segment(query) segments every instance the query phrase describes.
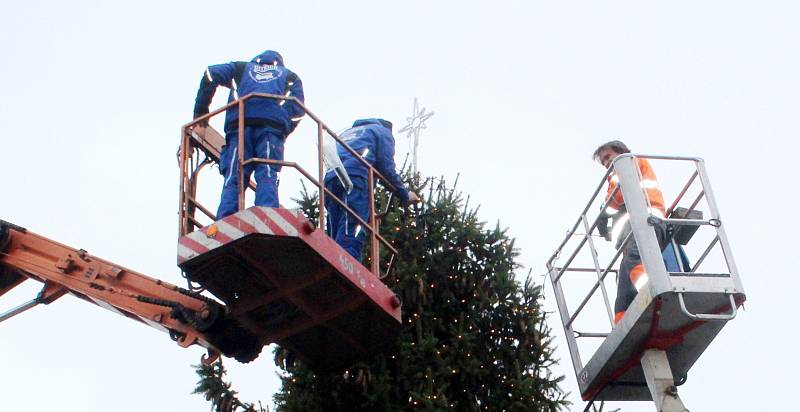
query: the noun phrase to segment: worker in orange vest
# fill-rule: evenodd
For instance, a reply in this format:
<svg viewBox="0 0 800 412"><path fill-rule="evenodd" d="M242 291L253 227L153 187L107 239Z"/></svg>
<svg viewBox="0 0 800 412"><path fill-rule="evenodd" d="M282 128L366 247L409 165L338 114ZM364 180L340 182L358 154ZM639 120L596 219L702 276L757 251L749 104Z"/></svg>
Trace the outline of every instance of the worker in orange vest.
<svg viewBox="0 0 800 412"><path fill-rule="evenodd" d="M635 240L632 235L628 242L621 244L631 231L622 191L618 189L618 177L615 171L608 176L608 187L605 200L608 201L608 206L601 214L598 229L605 238L615 243L616 249L623 248L622 258L618 275L618 285L615 303L615 311L614 324L618 323L642 286L647 283L648 279L643 267L640 254ZM663 195L660 189L654 172L649 162L643 158L635 158L642 179L641 185L644 190L650 209L650 214L661 218L665 218L665 211ZM614 140L599 146L594 153L594 159L607 168L611 167L614 161L619 155L631 152L622 141ZM662 250L666 246L668 239L665 224L661 223L653 226L657 240ZM612 233L608 234L607 221L610 216L613 220Z"/></svg>

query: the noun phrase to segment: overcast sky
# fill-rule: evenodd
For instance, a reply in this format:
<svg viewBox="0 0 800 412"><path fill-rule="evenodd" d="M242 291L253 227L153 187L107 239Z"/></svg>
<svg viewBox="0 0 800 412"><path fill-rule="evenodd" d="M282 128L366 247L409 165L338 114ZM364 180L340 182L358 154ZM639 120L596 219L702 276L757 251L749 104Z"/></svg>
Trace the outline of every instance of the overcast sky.
<svg viewBox="0 0 800 412"><path fill-rule="evenodd" d="M453 2L326 2L320 1L248 2L45 2L33 0L4 5L0 18L0 77L3 81L0 103L0 218L154 277L182 285L176 262L178 170L175 156L181 124L189 122L199 78L206 65L248 59L266 49L278 50L304 83L308 106L335 130L347 127L355 118L380 116L404 125L415 96L434 114L422 136L420 171L452 179L460 173L459 186L481 205L480 218L509 227L521 251L520 261L536 275L545 273L544 265L604 172L590 157L595 146L614 137L624 140L635 152L700 156L705 159L748 297L747 309L725 328L694 367L680 392L689 410L788 410L795 401L791 394L796 369L798 268L797 230L800 81L800 5L791 1L719 1ZM192 367L203 353L199 348L181 349L163 334L70 296L0 324L0 405L4 411L208 410L208 403L191 392L196 380ZM225 362L242 399L268 402L278 387L270 355L246 366ZM313 171L314 127L308 118L287 142L286 159L305 161ZM583 408L558 317L550 322L558 338L559 369L576 411ZM34 297L39 287L32 283L0 299L0 311ZM285 205L297 191L297 177L284 174L280 193ZM651 411L651 403L619 403L625 411ZM408 142L398 136L398 162L408 150ZM548 285L546 306L556 310ZM217 188L211 188L207 196L214 204Z"/></svg>

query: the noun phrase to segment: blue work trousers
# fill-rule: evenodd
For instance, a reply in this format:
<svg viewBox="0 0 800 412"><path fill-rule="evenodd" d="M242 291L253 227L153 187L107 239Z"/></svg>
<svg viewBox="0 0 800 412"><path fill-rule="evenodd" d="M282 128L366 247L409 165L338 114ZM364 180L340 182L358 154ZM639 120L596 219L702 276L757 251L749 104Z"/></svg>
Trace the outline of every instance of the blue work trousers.
<svg viewBox="0 0 800 412"><path fill-rule="evenodd" d="M327 212L327 222L328 234L340 246L352 256L360 262L366 231L354 217L329 196L324 199ZM367 179L357 176L352 177L353 187L348 195L338 178L329 179L325 183L326 188L342 201L367 223L369 218L369 199Z"/></svg>
<svg viewBox="0 0 800 412"><path fill-rule="evenodd" d="M220 172L224 176L224 180L220 203L217 213L217 220L221 219L238 211L238 130L226 134L226 144L223 148L220 157ZM278 160L284 160L284 137L273 129L262 126L245 126L244 131L244 159L257 158L264 158ZM255 206L279 207L278 187L279 173L282 166L259 163L245 165L243 172L245 187L250 178L251 174L255 173L256 188L255 199Z"/></svg>

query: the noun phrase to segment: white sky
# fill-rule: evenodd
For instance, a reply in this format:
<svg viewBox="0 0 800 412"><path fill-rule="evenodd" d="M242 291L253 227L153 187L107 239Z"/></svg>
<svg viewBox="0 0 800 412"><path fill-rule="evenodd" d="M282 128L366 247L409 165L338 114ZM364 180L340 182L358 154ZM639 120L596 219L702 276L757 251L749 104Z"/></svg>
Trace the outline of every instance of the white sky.
<svg viewBox="0 0 800 412"><path fill-rule="evenodd" d="M422 105L436 112L422 138L420 169L428 175L461 176L459 186L481 204L480 218L510 227L521 249L521 262L538 274L603 173L589 158L596 145L612 138L622 139L637 152L704 156L748 296L747 310L727 326L694 367L680 393L691 410L786 410L795 400L790 394L797 367L794 296L798 293L796 237L797 178L800 51L800 8L796 2L696 1L649 2L627 1L560 2L326 2L129 2L123 5L99 1L57 2L27 1L4 5L0 18L1 135L0 218L146 274L181 284L175 256L178 170L175 158L180 125L189 120L197 85L205 65L247 59L267 48L278 50L303 80L309 107L337 131L359 117L382 116L402 126L416 95ZM180 349L166 335L67 296L48 307L37 308L0 325L0 403L3 411L207 410L207 402L190 392L196 381L191 364L198 363L201 349ZM270 354L245 367L227 361L232 380L244 399L270 402L277 383ZM312 160L314 127L308 119L287 144L287 159ZM552 318L566 388L577 402L577 387L558 318ZM2 310L35 296L36 286L0 298ZM285 174L281 193L285 205L296 192L296 178ZM651 411L651 403L615 404L627 411ZM398 162L409 146L398 136ZM556 309L548 284L547 307Z"/></svg>

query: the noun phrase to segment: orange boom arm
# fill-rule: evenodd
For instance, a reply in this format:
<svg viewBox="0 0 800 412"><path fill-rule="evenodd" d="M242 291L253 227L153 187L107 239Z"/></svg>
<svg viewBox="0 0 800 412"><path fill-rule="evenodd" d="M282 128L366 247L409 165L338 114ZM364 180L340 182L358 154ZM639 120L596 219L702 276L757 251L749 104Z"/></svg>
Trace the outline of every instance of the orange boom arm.
<svg viewBox="0 0 800 412"><path fill-rule="evenodd" d="M92 303L165 332L183 348L195 344L206 348L210 356L204 359L205 363L212 361L221 353L246 361L258 353L263 345L228 318L224 306L214 300L160 280L149 277L91 255L84 250L71 248L0 219L0 299L7 292L27 280L32 279L44 283L42 290L36 298L4 313L0 313L0 323L39 304L48 304L68 293Z"/></svg>

